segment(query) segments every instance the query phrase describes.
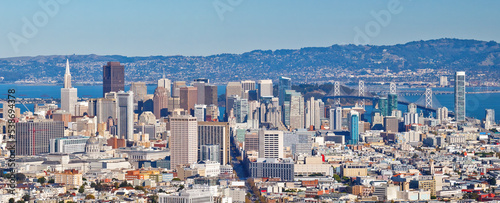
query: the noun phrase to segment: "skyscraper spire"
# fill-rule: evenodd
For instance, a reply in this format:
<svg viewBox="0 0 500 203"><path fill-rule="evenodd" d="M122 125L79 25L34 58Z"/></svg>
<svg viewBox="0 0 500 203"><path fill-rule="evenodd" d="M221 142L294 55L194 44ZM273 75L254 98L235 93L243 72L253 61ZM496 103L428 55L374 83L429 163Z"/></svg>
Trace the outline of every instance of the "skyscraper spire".
<svg viewBox="0 0 500 203"><path fill-rule="evenodd" d="M61 109L67 112L71 113L71 115L75 116L75 106L77 102L78 99L77 94L77 90L76 88L72 88L71 83L71 76L69 68L69 60L67 60L66 65L66 70L64 76L64 85L62 89L61 87Z"/></svg>
<svg viewBox="0 0 500 203"><path fill-rule="evenodd" d="M66 67L66 71L65 74L70 74L69 67L69 59L67 59Z"/></svg>
<svg viewBox="0 0 500 203"><path fill-rule="evenodd" d="M163 75L162 79L165 79L165 72L164 67L162 67Z"/></svg>
<svg viewBox="0 0 500 203"><path fill-rule="evenodd" d="M69 61L67 58L66 69L64 77L64 88L71 88L71 76L69 68Z"/></svg>

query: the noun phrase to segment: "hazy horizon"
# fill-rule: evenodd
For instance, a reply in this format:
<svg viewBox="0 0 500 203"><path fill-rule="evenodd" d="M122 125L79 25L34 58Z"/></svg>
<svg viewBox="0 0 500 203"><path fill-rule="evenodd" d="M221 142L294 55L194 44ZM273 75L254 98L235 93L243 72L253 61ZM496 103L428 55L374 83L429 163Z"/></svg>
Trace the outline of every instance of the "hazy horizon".
<svg viewBox="0 0 500 203"><path fill-rule="evenodd" d="M499 1L473 1L469 0L421 1L398 0L376 1L363 0L349 1L321 1L309 2L293 0L271 2L259 0L254 1L242 0L228 1L224 0L202 1L150 1L146 3L131 1L100 1L42 0L40 1L6 1L0 9L0 18L4 19L0 33L0 58L46 55L89 55L156 56L207 56L226 53L239 54L255 50L299 49L306 47L326 47L337 44L341 45L349 44L392 45L414 41L446 38L469 39L500 42L500 14L497 10L500 6Z"/></svg>
<svg viewBox="0 0 500 203"><path fill-rule="evenodd" d="M71 55L86 56L92 55L101 56L113 56L136 57L151 57L160 56L167 57L174 56L197 57L205 57L218 55L229 54L240 54L249 53L255 51L267 51L290 50L297 50L305 48L310 48L313 46L305 46L305 47L286 49L255 49L246 51L239 53L218 53L207 55L179 55L181 54L173 55L131 55L109 54L104 55L92 53L88 54L57 54L37 55L6 57L2 58L13 58L34 57L38 57L59 56L73 56ZM403 45L409 43L421 41L428 41L445 39L466 40L472 40L488 42L491 41L498 43L498 41L492 40L487 41L485 40L469 39L447 38L440 38L436 39L416 40L405 42L406 43L390 44L377 45L371 44L364 45L346 44L334 44L327 46L316 46L313 48L320 48L329 47L337 45L342 46L348 45L363 46L388 46Z"/></svg>

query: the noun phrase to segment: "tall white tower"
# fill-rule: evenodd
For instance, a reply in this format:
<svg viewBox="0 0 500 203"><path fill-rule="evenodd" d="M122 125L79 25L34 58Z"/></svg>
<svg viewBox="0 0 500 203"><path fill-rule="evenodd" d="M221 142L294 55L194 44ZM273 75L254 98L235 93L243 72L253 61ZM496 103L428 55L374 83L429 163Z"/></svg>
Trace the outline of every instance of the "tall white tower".
<svg viewBox="0 0 500 203"><path fill-rule="evenodd" d="M71 113L74 117L75 113L75 106L77 102L78 99L77 94L77 89L72 87L71 84L71 76L69 68L69 60L67 60L66 66L66 70L64 76L64 85L62 89L61 87L61 109L65 111Z"/></svg>

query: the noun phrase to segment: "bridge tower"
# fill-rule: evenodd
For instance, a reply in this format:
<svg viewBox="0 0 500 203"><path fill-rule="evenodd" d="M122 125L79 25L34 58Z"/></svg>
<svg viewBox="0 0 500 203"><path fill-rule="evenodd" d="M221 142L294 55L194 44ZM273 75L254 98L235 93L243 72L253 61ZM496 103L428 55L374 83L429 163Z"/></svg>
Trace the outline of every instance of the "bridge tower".
<svg viewBox="0 0 500 203"><path fill-rule="evenodd" d="M431 88L426 88L425 93L425 107L428 108L432 108L432 102L433 98L431 97L433 97L432 90Z"/></svg>
<svg viewBox="0 0 500 203"><path fill-rule="evenodd" d="M334 84L334 96L340 96L340 83L337 81L335 81ZM336 106L340 106L340 98L336 98L335 100L335 104Z"/></svg>
<svg viewBox="0 0 500 203"><path fill-rule="evenodd" d="M363 97L365 96L365 85L363 80L360 80L358 85L359 93L358 91L358 96ZM362 98L360 104L363 109L365 108L365 100L363 99Z"/></svg>

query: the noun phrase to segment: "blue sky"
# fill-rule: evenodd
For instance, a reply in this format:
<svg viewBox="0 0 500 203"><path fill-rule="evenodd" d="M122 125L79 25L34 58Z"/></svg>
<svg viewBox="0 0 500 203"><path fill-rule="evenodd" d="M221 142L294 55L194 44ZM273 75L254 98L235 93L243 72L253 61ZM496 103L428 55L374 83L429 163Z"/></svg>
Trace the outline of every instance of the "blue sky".
<svg viewBox="0 0 500 203"><path fill-rule="evenodd" d="M241 53L257 49L293 49L316 46L330 46L334 44L368 43L377 45L405 43L410 41L443 38L456 38L500 41L500 1L490 0L480 1L466 0L346 0L342 1L328 0L307 1L303 0L165 0L132 1L128 0L59 0L31 1L2 1L0 8L0 58L20 56L86 54L140 56L161 55L209 55L223 53ZM58 11L49 13L39 5L44 2L57 2ZM389 13L391 17L381 25L371 13ZM371 31L368 41L359 39L356 28L366 34ZM32 25L38 30L22 33L27 23ZM214 4L227 11L218 13ZM397 8L398 12L391 13L390 8ZM370 29L366 31L367 24Z"/></svg>

